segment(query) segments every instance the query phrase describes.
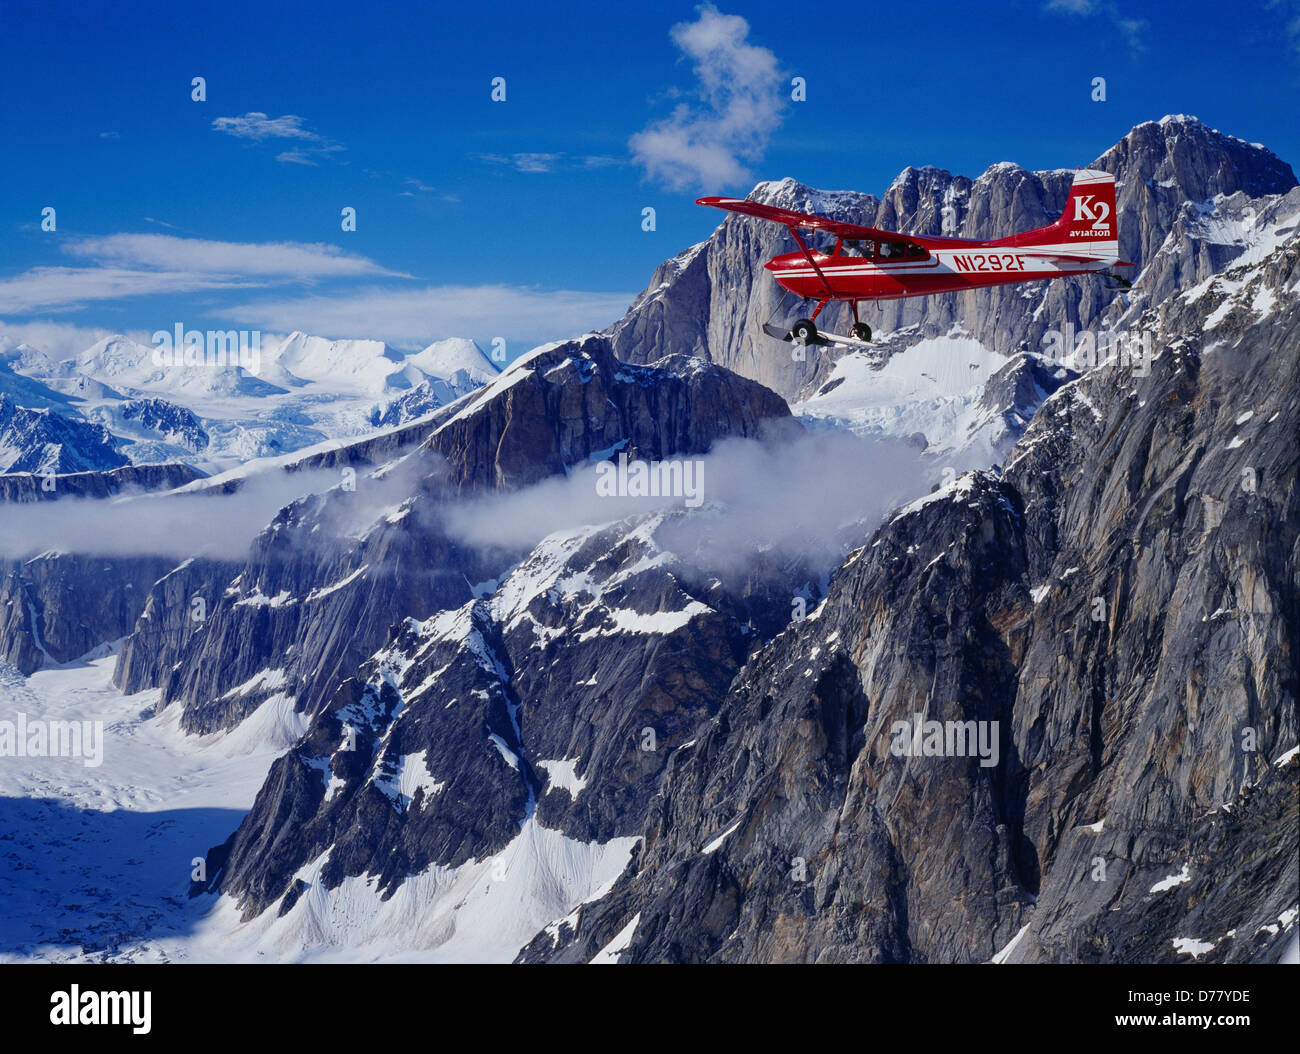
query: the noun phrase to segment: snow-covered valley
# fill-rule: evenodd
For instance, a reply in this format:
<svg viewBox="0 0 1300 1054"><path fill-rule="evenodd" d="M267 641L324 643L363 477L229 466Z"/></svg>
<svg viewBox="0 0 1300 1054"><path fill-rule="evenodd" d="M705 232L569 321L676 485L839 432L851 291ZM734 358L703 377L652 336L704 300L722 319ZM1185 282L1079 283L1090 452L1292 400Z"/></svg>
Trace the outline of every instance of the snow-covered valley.
<svg viewBox="0 0 1300 1054"><path fill-rule="evenodd" d="M305 726L288 699L271 700L231 731L191 737L179 731L177 708L154 716L157 690L125 696L109 683L115 656L108 652L79 662L43 670L25 679L10 667L0 667L0 713L38 715L45 721L103 721L103 764L65 757L4 757L0 765L0 961L105 962L307 961L510 961L535 933L604 891L623 869L636 838L615 839L602 845L579 842L530 819L502 852L456 868L433 868L404 882L395 896L384 900L371 881L357 878L331 891L313 881L323 859L303 872L309 891L281 918L270 912L246 924L230 898L188 897L195 860L228 837L252 803L273 759L298 741Z"/></svg>

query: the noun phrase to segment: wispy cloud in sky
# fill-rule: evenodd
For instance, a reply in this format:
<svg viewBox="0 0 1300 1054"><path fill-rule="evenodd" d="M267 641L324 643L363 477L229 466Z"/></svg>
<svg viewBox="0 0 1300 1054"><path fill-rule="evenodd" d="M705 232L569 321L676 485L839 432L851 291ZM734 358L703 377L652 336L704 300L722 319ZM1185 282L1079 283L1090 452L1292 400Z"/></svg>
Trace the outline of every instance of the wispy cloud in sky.
<svg viewBox="0 0 1300 1054"><path fill-rule="evenodd" d="M41 266L0 281L0 314L23 314L35 311L74 310L90 302L142 296L243 288L268 283L306 283L337 278L410 277L384 268L372 260L322 243L242 243L178 237L164 234L118 234L68 241L61 247L66 254L88 261L90 266Z"/></svg>
<svg viewBox="0 0 1300 1054"><path fill-rule="evenodd" d="M312 166L317 166L318 162L310 157L301 150L287 150L277 154L275 160L282 163L291 163Z"/></svg>
<svg viewBox="0 0 1300 1054"><path fill-rule="evenodd" d="M562 152L521 152L509 154L485 153L474 155L478 160L513 168L522 173L545 173L609 167L623 163L618 158L602 155L573 156Z"/></svg>
<svg viewBox="0 0 1300 1054"><path fill-rule="evenodd" d="M305 127L302 117L291 114L273 118L260 111L251 111L240 116L215 118L212 123L213 129L238 138L256 142L293 141L299 145L279 152L275 159L280 162L316 166L319 158L342 151L344 147Z"/></svg>
<svg viewBox="0 0 1300 1054"><path fill-rule="evenodd" d="M325 243L268 242L262 243L231 242L179 237L159 234L115 234L107 236L81 239L64 245L64 251L75 256L93 259L97 262L214 274L245 275L306 280L324 277L398 275L367 258Z"/></svg>
<svg viewBox="0 0 1300 1054"><path fill-rule="evenodd" d="M1143 19L1123 16L1115 5L1107 0L1048 0L1044 9L1050 13L1086 17L1098 16L1107 21L1123 40L1132 55L1136 55L1146 50L1146 36L1149 24Z"/></svg>
<svg viewBox="0 0 1300 1054"><path fill-rule="evenodd" d="M696 21L674 25L670 37L685 57L693 61L698 101L678 104L670 116L647 126L628 141L634 158L648 177L678 189L685 187L715 188L740 185L751 178L747 165L761 160L773 130L782 122L785 80L774 52L748 42L749 24L743 17L724 14L711 5L701 7Z"/></svg>
<svg viewBox="0 0 1300 1054"><path fill-rule="evenodd" d="M157 272L115 267L37 267L11 278L0 280L0 314L20 315L38 311L59 311L76 310L91 302L119 300L137 296L189 293L207 290L227 289L258 284L254 282L191 273Z"/></svg>
<svg viewBox="0 0 1300 1054"><path fill-rule="evenodd" d="M1269 10L1279 13L1283 21L1283 29L1290 43L1294 58L1300 58L1300 0L1269 0L1267 6Z"/></svg>
<svg viewBox="0 0 1300 1054"><path fill-rule="evenodd" d="M256 140L277 139L299 139L314 142L324 142L323 137L305 128L301 116L289 115L273 118L262 112L253 111L237 117L219 117L212 122L214 129L237 137Z"/></svg>

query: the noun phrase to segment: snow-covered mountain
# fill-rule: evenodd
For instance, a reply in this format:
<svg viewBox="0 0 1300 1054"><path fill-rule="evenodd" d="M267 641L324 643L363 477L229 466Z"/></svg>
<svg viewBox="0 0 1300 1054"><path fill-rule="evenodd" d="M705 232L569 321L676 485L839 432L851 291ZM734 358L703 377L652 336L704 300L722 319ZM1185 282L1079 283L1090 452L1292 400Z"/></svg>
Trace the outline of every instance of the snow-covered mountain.
<svg viewBox="0 0 1300 1054"><path fill-rule="evenodd" d="M88 421L109 431L122 454L136 465L178 460L212 473L246 461L289 453L331 439L350 438L425 415L491 380L500 370L470 339L442 340L411 354L372 340L330 340L296 332L280 340L265 342L246 360L158 365L154 348L120 335L104 338L73 358L57 361L31 346L9 348L0 364L0 389L22 407L53 410L71 422ZM39 460L31 450L10 460L24 464Z"/></svg>
<svg viewBox="0 0 1300 1054"><path fill-rule="evenodd" d="M32 918L0 951L16 958L485 959L561 962L1276 961L1296 949L1298 860L1295 552L1299 551L1300 188L1273 155L1183 117L1138 126L1098 164L1117 172L1138 280L1128 295L1076 283L891 307L878 349L806 363L754 341L753 323L768 307L761 264L776 243L729 219L709 240L664 263L627 317L608 333L542 346L495 375L463 344L396 358L375 341L348 349L296 335L266 355L267 406L336 384L337 407L368 405L368 433L186 485L220 523L226 496L281 477L291 493L244 551L183 559L35 551L7 564L0 620L7 656L31 677L1 674L15 703L60 714L84 699L114 720L122 757L57 789L33 765L0 772L21 831L38 824L28 798L58 795L67 805L20 845L50 888L88 887L60 916L38 913L30 882L0 879ZM787 519L800 501L761 460L738 461L703 507L627 513L599 503L560 529L535 529L578 503L574 482L614 453L707 463L731 442L786 458L807 441L850 434L887 439L912 492L896 497L874 466L814 465L821 490L876 495L892 513L831 524L852 539L819 566L770 544L755 496L775 497ZM911 168L879 199L774 182L755 192L865 222L976 234L1042 222L1070 176L998 165L975 180ZM1152 335L1149 361L1076 363L1049 358L1040 338L1052 328L1103 325ZM135 847L124 882L151 913L116 909L80 853L98 837ZM898 723L941 721L970 751L898 750ZM117 373L116 403L132 401L178 443L194 433ZM160 843L188 862L206 843L204 878L163 866ZM716 494L730 489L743 529L723 530ZM174 793L191 806L156 820L149 811ZM119 807L88 825L80 809L103 799ZM110 492L117 509L167 500ZM98 644L109 654L61 666ZM214 444L222 432L194 410Z"/></svg>
<svg viewBox="0 0 1300 1054"><path fill-rule="evenodd" d="M51 408L31 409L16 404L8 393L0 392L0 473L72 473L116 468L129 462L116 448L113 436L101 425L62 414Z"/></svg>

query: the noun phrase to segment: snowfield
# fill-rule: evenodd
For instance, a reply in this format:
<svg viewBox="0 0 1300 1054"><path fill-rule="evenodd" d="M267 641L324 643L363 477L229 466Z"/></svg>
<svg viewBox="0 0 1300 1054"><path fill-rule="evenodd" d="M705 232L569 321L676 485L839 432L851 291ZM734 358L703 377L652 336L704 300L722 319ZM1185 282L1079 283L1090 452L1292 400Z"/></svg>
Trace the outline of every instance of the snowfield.
<svg viewBox="0 0 1300 1054"><path fill-rule="evenodd" d="M1011 360L967 336L952 334L923 340L891 356L878 370L866 354L855 352L838 359L831 377L816 395L791 407L793 413L807 423L843 428L862 436L925 437L927 454L942 456L962 468L986 468L1001 461L1008 434L1001 413L989 413L979 405L989 379Z"/></svg>
<svg viewBox="0 0 1300 1054"><path fill-rule="evenodd" d="M0 720L22 712L34 719L103 721L105 746L102 766L88 768L80 758L1 757L0 762L0 962L45 961L229 962L234 961L510 961L536 933L607 890L626 865L638 838L619 838L603 844L582 843L529 819L501 853L452 869L435 866L407 880L391 898L382 900L370 877L350 879L332 891L316 883L323 855L300 873L309 888L282 918L277 905L245 924L230 897L187 897L195 860L228 838L250 807L273 759L299 739L305 724L286 695L269 700L236 729L208 736L185 736L179 729L179 706L153 717L158 690L124 696L109 683L115 658L110 654L36 672L26 680L11 667L0 666ZM409 794L422 776L420 759L409 758L394 791Z"/></svg>

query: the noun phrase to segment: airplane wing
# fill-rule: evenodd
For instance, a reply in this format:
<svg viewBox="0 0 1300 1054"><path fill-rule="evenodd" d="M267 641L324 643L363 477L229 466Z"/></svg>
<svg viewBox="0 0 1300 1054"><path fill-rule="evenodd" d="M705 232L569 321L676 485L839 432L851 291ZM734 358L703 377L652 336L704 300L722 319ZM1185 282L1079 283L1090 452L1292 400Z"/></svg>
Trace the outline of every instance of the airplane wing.
<svg viewBox="0 0 1300 1054"><path fill-rule="evenodd" d="M697 204L717 208L782 224L788 227L826 231L837 237L852 241L861 240L871 240L888 242L904 245L920 245L916 241L904 235L890 231L836 221L815 215L796 212L747 200L723 197L704 197L697 200Z"/></svg>

